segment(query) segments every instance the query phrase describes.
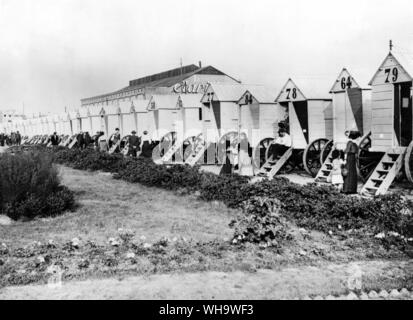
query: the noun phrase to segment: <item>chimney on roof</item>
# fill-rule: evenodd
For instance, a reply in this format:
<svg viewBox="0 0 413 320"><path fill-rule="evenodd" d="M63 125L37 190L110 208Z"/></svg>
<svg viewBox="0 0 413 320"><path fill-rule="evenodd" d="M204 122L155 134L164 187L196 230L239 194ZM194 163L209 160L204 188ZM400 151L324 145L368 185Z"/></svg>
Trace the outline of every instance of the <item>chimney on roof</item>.
<svg viewBox="0 0 413 320"><path fill-rule="evenodd" d="M199 68L202 68L202 64L200 60L199 63Z"/></svg>

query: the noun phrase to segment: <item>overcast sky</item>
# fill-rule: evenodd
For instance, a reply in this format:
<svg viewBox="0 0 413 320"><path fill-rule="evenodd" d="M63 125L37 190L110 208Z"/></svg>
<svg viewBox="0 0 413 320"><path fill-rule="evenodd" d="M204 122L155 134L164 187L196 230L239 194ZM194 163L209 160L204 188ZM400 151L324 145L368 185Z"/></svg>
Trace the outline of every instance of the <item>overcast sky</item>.
<svg viewBox="0 0 413 320"><path fill-rule="evenodd" d="M395 51L413 59L413 2L409 0L347 0L343 1L273 0L238 1L220 0L152 0L148 1L126 0L0 0L0 109L21 109L24 102L26 112L62 112L65 106L71 109L79 107L81 98L114 91L128 85L129 80L179 66L181 56L184 64L198 63L200 59L204 65L212 65L245 83L256 83L279 87L290 77L311 78L322 83L332 83L342 67L346 66L360 84L368 82L388 52L388 41L393 38Z"/></svg>

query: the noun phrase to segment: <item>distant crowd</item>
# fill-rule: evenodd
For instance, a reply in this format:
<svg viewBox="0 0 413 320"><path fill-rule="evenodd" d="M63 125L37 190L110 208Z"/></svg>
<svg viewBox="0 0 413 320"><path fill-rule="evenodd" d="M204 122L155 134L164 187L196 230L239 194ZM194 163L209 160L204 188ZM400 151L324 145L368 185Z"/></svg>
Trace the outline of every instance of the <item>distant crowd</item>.
<svg viewBox="0 0 413 320"><path fill-rule="evenodd" d="M18 130L17 132L12 132L9 134L0 133L0 146L4 147L5 146L13 146L20 145L22 141L22 137Z"/></svg>
<svg viewBox="0 0 413 320"><path fill-rule="evenodd" d="M73 142L75 147L82 149L92 147L100 151L105 152L110 150L114 153L119 153L124 147L127 151L127 155L135 157L139 155L147 158L151 158L154 144L150 138L147 131L144 131L142 137L138 137L134 129L128 137L121 138L120 130L116 128L114 133L109 136L109 138L101 131L97 131L94 136L90 136L89 132L80 132L76 135L73 138L69 143ZM55 131L48 139L47 143L53 146L58 146L62 141L62 136L58 135Z"/></svg>

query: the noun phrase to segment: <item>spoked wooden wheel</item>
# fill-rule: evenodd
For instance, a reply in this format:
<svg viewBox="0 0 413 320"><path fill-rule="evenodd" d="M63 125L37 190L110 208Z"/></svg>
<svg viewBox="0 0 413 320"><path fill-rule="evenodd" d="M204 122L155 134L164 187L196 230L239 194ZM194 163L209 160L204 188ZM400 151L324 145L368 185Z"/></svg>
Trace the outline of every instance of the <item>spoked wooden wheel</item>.
<svg viewBox="0 0 413 320"><path fill-rule="evenodd" d="M258 145L254 148L253 153L253 163L254 167L259 169L260 168L264 165L267 159L267 155L269 146L274 139L274 138L269 137L261 140Z"/></svg>
<svg viewBox="0 0 413 320"><path fill-rule="evenodd" d="M197 147L205 145L206 142L205 141L203 138L202 132L200 135L189 137L184 141L183 146L184 150L183 155L184 159L182 160L186 161L191 155Z"/></svg>
<svg viewBox="0 0 413 320"><path fill-rule="evenodd" d="M228 148L237 148L238 146L238 132L234 131L229 131L220 138L217 145L217 160L219 164L223 164L225 162L226 156L226 152Z"/></svg>
<svg viewBox="0 0 413 320"><path fill-rule="evenodd" d="M334 142L333 140L329 140L325 145L321 152L320 157L321 161L321 165L322 164L326 161L328 156L332 150L334 146Z"/></svg>
<svg viewBox="0 0 413 320"><path fill-rule="evenodd" d="M413 154L412 156L413 148L413 140L409 145L406 151L404 162L405 173L407 178L409 182L413 183Z"/></svg>
<svg viewBox="0 0 413 320"><path fill-rule="evenodd" d="M370 152L369 150L371 147L371 132L370 132L361 138L358 148L357 169L358 175L363 182L366 182L377 166L383 156L383 152Z"/></svg>
<svg viewBox="0 0 413 320"><path fill-rule="evenodd" d="M320 139L314 140L314 141L310 143L304 151L303 158L304 169L313 177L315 177L320 169L322 164L321 161L321 152L322 150L330 140L323 138Z"/></svg>
<svg viewBox="0 0 413 320"><path fill-rule="evenodd" d="M170 131L172 132L169 132L160 139L159 143L153 150L153 159L154 161L158 160L164 156L166 152L170 149L177 139L177 133L174 131Z"/></svg>
<svg viewBox="0 0 413 320"><path fill-rule="evenodd" d="M125 156L128 152L129 144L129 139L130 135L128 135L123 137L122 136L119 147L120 153L124 154Z"/></svg>

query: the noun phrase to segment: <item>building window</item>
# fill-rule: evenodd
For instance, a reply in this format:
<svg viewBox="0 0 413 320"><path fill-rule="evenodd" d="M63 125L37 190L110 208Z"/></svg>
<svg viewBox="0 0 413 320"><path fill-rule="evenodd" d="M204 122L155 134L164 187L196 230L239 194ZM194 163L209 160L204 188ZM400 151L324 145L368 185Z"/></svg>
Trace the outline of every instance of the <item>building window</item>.
<svg viewBox="0 0 413 320"><path fill-rule="evenodd" d="M203 115L202 112L202 108L199 108L199 121L202 121L203 120L203 116L202 118Z"/></svg>

